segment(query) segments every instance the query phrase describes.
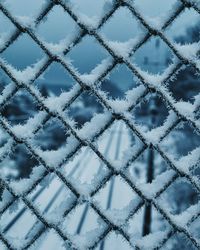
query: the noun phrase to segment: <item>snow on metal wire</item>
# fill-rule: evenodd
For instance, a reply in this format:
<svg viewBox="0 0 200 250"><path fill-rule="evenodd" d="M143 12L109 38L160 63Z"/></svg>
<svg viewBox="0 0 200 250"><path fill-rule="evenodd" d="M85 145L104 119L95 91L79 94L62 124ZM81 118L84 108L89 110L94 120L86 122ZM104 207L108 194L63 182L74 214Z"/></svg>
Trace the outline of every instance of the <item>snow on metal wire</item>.
<svg viewBox="0 0 200 250"><path fill-rule="evenodd" d="M53 0L47 2L33 24L26 26L20 23L4 5L0 2L0 9L10 20L17 27L1 48L1 53L14 43L18 37L25 33L44 51L45 56L32 70L29 74L17 72L1 58L0 67L13 81L6 89L1 96L1 110L20 88L26 89L33 97L39 105L41 110L33 119L18 129L10 125L6 119L0 116L0 125L10 136L9 146L11 150L17 145L22 143L28 150L46 169L29 185L25 187L23 191L17 192L9 182L1 178L2 185L13 195L13 199L4 205L0 212L2 214L19 198L44 226L38 229L38 232L23 245L23 249L28 249L48 229L53 229L66 243L70 248L78 249L75 240L57 224L46 219L37 207L27 196L48 174L53 172L77 198L70 204L64 214L65 217L77 206L84 201L89 205L106 224L105 228L101 231L98 237L93 237L88 248L92 249L113 230L122 235L131 246L140 250L141 246L132 241L124 226L143 205L149 203L160 213L171 226L171 230L166 231L153 246L156 250L161 248L171 236L178 232L183 233L196 248L200 250L200 243L188 228L189 224L199 216L199 211L194 210L183 224L177 220L167 211L157 199L177 178L185 178L200 194L200 187L198 179L190 174L188 170L190 166L182 168L167 155L160 146L161 141L182 121L186 122L192 126L196 132L200 134L200 123L197 118L197 112L200 106L198 100L194 103L192 111L185 113L184 109L169 95L166 83L176 75L180 69L186 65L191 65L199 74L200 68L197 57L198 51L191 57L169 40L165 33L165 29L187 8L192 8L200 15L200 8L194 1L180 0L160 29L152 27L134 5L134 1L126 0L117 0L112 3L105 14L96 26L90 25L80 19L70 2L62 0ZM138 206L131 211L124 222L119 225L112 221L93 200L93 196L110 180L112 176L120 176L142 199ZM122 120L130 129L143 142L143 146L135 150L131 156L121 168L116 168L98 149L95 143L96 139L101 135L112 125L115 120ZM82 146L88 146L101 160L106 166L108 171L96 184L88 196L84 196L71 181L62 172L62 166L74 156ZM165 182L161 183L152 195L151 195L132 181L126 169L149 147L154 148L163 158L174 172ZM128 53L124 53L115 47L98 33L99 28L122 6L128 8L132 14L146 29L146 33L136 42L127 48ZM37 27L53 8L56 4L61 6L73 19L78 25L80 29L78 33L74 35L73 40L63 49L57 53L41 40L35 33ZM130 57L152 36L160 37L171 49L177 58L164 74L158 78L146 74L130 61ZM34 136L45 124L51 117L56 117L71 134L72 141L71 146L65 151L65 155L57 159L56 168L31 141ZM155 91L164 101L170 111L169 116L157 135L144 134L138 125L130 118L129 113L147 94ZM116 65L121 63L125 64L140 81L140 85L137 89L133 89L131 99L126 101L126 105L121 109L116 108L105 94L99 90L98 85L112 70ZM88 34L92 36L111 54L109 60L104 60L97 70L87 77L79 74L64 56L81 41L83 37ZM33 83L53 62L61 63L77 83L67 95L54 98L44 98ZM75 129L71 120L67 118L64 112L83 92L88 92L96 97L107 110L104 114L91 120L91 123L79 130ZM8 249L15 249L12 243L1 230L0 239ZM194 159L191 164L195 165L200 161L198 152L192 152L188 156L195 155ZM0 155L2 161L7 155L6 149Z"/></svg>

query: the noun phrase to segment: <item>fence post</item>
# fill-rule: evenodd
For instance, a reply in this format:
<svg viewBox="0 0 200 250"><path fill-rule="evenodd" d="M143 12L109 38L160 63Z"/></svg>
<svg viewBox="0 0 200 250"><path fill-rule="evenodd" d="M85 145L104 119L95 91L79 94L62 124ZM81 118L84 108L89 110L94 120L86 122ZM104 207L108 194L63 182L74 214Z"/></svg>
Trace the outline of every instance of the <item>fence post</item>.
<svg viewBox="0 0 200 250"><path fill-rule="evenodd" d="M143 236L147 235L151 232L151 228L152 214L151 216L152 207L150 203L146 204L145 205L144 215L143 224L143 229L142 234ZM150 145L148 153L147 174L146 179L147 183L151 183L154 177L154 150L152 146L153 145ZM156 118L158 113L158 109L156 103L156 96L154 93L151 99L149 107L150 121L150 127L152 128L156 123Z"/></svg>
<svg viewBox="0 0 200 250"><path fill-rule="evenodd" d="M4 187L2 181L0 179L0 201L4 198L2 197L3 195Z"/></svg>

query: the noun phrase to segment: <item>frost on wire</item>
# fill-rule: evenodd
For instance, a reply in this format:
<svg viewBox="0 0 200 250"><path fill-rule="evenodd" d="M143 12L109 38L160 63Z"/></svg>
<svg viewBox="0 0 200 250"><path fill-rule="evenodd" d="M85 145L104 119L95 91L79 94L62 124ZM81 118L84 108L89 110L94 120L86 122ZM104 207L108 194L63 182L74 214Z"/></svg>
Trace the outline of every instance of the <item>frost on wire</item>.
<svg viewBox="0 0 200 250"><path fill-rule="evenodd" d="M193 68L198 76L200 71L199 48L199 42L182 45L170 40L167 35L166 30L185 9L191 8L200 16L200 7L198 1L179 0L167 14L159 21L146 19L131 0L104 1L103 10L98 18L90 18L78 11L73 1L61 0L45 1L35 19L15 16L8 8L5 1L1 1L0 6L1 11L10 21L13 25L13 30L0 38L0 52L4 52L21 37L25 34L43 51L43 56L37 63L30 65L24 70L20 70L11 65L1 56L0 61L1 70L10 78L10 83L5 86L0 96L1 109L0 122L0 140L5 141L0 149L0 159L3 164L10 164L9 155L21 144L28 153L30 158L34 158L37 162L28 178L9 181L2 172L0 176L2 189L0 208L2 219L16 211L26 209L27 217L34 221L33 225L23 236L13 236L6 233L4 221L1 223L0 238L0 249L39 249L40 244L44 244L46 235L53 238L61 243L60 249L94 249L99 246L114 233L121 237L129 249L161 249L177 233L183 235L194 248L200 249L200 242L199 235L190 226L199 219L200 211L200 206L199 202L185 209L177 215L170 213L167 202L161 196L177 181L188 183L199 195L200 189L199 179L192 171L199 166L200 158L200 147L194 148L184 156L177 158L172 154L165 150L164 139L175 130L185 124L191 127L198 136L200 132L199 108L200 104L200 92L195 96L193 103L175 100L168 88L168 82L174 80L179 72L189 65ZM172 51L175 58L162 74L153 74L143 70L131 60L131 56L153 36L159 37ZM110 41L105 35L100 32L101 27L108 22L120 8L126 8L142 27L142 32L135 38L124 42ZM67 56L89 34L106 52L106 57L89 73L80 73ZM57 6L75 21L76 27L66 39L62 39L59 43L52 43L44 40L37 31L39 26ZM162 125L153 128L149 130L132 118L132 110L152 93L156 93L169 110L167 116ZM43 96L41 90L33 83L55 62L62 66L71 77L75 83L69 91L64 91L58 96ZM137 86L127 91L122 99L112 97L100 88L101 82L120 64L125 65L134 75ZM38 109L25 123L11 124L2 114L3 107L21 90L26 91L32 98ZM142 183L131 175L130 168L142 155L149 148L153 148L158 156L157 161L158 166L163 160L167 166L166 170L158 174L151 183ZM75 101L85 92L94 97L103 108L101 114L96 114L80 128L73 119L68 111ZM113 179L120 185L125 185L132 199L121 209L105 209L98 198L101 193ZM155 231L144 237L130 231L131 224L138 223L142 224L142 217L139 212L144 208L145 204L151 204L155 214L155 218L162 217L166 222L165 229ZM43 149L36 139L39 133L44 134L49 122L60 124L66 136L66 142L60 147L56 149ZM62 202L53 210L45 214L41 204L35 201L38 191L46 187L53 190L55 184L63 191ZM71 229L65 230L72 220L76 220L76 213L81 206L95 221L95 225L85 233L81 235L78 228L74 234ZM79 160L84 161L91 161L90 171L92 176L90 181L76 177L73 169ZM122 136L121 140L125 142L127 138L134 137L134 144L127 142L125 146L127 150L121 154L117 147L118 141L114 134ZM136 215L139 215L139 221L133 222ZM84 167L80 171L83 175L86 170Z"/></svg>

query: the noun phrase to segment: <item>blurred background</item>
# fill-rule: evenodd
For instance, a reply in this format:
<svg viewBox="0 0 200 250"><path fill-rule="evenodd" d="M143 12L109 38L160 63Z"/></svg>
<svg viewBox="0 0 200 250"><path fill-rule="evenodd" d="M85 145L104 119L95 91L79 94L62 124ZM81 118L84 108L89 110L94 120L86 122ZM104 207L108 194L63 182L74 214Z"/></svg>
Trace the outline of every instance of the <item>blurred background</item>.
<svg viewBox="0 0 200 250"><path fill-rule="evenodd" d="M162 75L177 57L160 38L152 37L131 56L131 61L142 70L152 74ZM56 6L37 27L36 34L51 47L57 44L61 45L67 43L78 30L77 24L73 20L61 7ZM121 8L100 28L99 33L109 41L121 43L138 39L145 31L137 21L126 8ZM87 35L65 56L68 59L81 75L88 74L104 60L110 56L93 37ZM44 52L24 33L17 40L1 53L1 57L16 69L22 71L42 59ZM181 44L196 43L200 42L200 16L192 9L187 9L165 30L167 35L173 42ZM144 101L135 107L132 111L133 119L141 125L145 131L163 124L169 113L167 106L159 96L154 94L149 94ZM68 91L75 85L75 81L65 69L57 63L52 63L48 69L33 83L41 92L44 97L52 97L61 95L64 91ZM114 100L126 98L126 92L138 86L138 80L125 64L120 64L113 69L110 74L106 76L98 87ZM167 84L168 89L175 100L193 104L196 96L200 93L200 78L191 66L180 70L176 77ZM33 98L24 90L20 90L15 95L3 108L2 115L9 121L11 125L24 124L40 110ZM37 160L30 156L26 149L22 146L17 146L9 156L0 163L1 172L4 178L17 180L29 176L34 166L38 165ZM188 125L183 124L175 129L167 136L163 147L177 159L194 149L200 145L199 135ZM99 101L89 93L84 93L72 103L70 107L66 110L66 114L76 122L76 128L79 129L96 114L103 113L105 109ZM164 1L156 0L135 0L135 5L148 21L155 25L161 25L177 1L173 0ZM36 143L44 150L56 150L65 144L68 134L63 131L62 125L54 122L48 122L42 132L35 136ZM7 7L20 21L27 24L34 20L45 1L39 0L30 0L27 7L27 0L3 0ZM174 186L168 193L169 202L173 203L173 213L178 213L197 201L197 193L185 182ZM95 1L91 0L71 0L81 18L90 20L95 25L112 2L108 0ZM14 29L13 25L0 11L0 47ZM148 166L148 156L144 154L134 165L133 170L137 178L143 178L146 172L142 166ZM4 72L0 69L0 95L11 81ZM165 171L165 162L155 154L154 161L156 168L155 175ZM0 130L0 147L4 145L8 137L3 130ZM174 241L174 249L188 249L180 242ZM156 117L152 124L152 105ZM199 165L192 174L199 175ZM181 195L172 196L173 190ZM183 193L188 193L183 199Z"/></svg>

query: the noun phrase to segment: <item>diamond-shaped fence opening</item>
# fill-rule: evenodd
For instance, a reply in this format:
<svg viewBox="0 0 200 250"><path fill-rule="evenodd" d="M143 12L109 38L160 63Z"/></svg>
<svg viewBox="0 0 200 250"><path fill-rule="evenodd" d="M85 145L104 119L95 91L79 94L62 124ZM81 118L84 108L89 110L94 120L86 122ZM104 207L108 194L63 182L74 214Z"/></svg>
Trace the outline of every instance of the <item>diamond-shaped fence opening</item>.
<svg viewBox="0 0 200 250"><path fill-rule="evenodd" d="M199 1L189 0L152 1L142 0L103 0L94 4L95 1L66 0L17 1L5 0L0 3L0 160L0 249L100 249L200 249L199 221L200 209L199 201L200 185L199 171L200 157L200 122L199 118L200 100L200 59L200 43L199 39L200 9Z"/></svg>

